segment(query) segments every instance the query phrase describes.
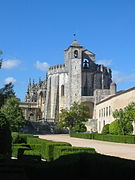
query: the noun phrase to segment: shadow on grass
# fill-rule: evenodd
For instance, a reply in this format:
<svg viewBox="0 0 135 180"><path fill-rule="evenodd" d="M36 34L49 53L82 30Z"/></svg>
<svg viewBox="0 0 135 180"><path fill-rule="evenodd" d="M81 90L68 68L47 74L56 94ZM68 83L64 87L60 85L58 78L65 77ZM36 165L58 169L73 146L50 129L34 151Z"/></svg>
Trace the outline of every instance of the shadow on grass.
<svg viewBox="0 0 135 180"><path fill-rule="evenodd" d="M113 179L113 178L117 179L130 180L135 179L135 161L122 159L120 158L112 157L98 154L78 153L80 154L75 154L63 156L56 160L51 162L38 162L30 160L30 161L15 160L5 161L1 161L0 164L0 178L1 180L5 179L6 180L17 179L22 180L26 179L31 180L37 179L38 180L50 180L54 179L63 180L87 180L94 179L92 180L107 179Z"/></svg>

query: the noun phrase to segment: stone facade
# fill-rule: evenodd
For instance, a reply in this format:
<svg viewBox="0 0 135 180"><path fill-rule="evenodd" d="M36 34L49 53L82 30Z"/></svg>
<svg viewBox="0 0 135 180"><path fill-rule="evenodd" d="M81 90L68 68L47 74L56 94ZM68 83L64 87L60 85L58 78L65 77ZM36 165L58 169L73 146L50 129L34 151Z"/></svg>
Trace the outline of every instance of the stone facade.
<svg viewBox="0 0 135 180"><path fill-rule="evenodd" d="M47 86L45 108L45 119L56 119L57 115L58 113L59 115L60 110L64 108L70 108L70 107L75 101L81 103L86 103L89 108L91 112L90 118L94 117L93 116L93 113L94 103L97 98L95 97L95 93L93 93L97 90L100 91L100 95L98 94L100 100L103 96L110 94L110 85L112 81L111 78L111 69L95 63L96 59L95 58L95 54L89 51L82 46L80 46L78 42L76 40L64 51L65 55L65 64L53 66L49 68L47 77Z"/></svg>
<svg viewBox="0 0 135 180"><path fill-rule="evenodd" d="M113 95L106 98L97 103L96 105L94 118L98 120L97 123L97 130L100 134L102 131L102 129L105 124L109 124L114 121L112 114L117 108L118 111L121 107L123 109L125 107L129 104L133 102L135 102L135 87L131 88L130 89L118 92ZM133 133L135 134L135 128ZM135 127L134 122L133 125Z"/></svg>
<svg viewBox="0 0 135 180"><path fill-rule="evenodd" d="M34 119L32 120L34 121L44 118L45 101L46 97L46 93L47 83L46 81L41 81L40 78L38 83L34 83L34 80L32 84L30 78L29 82L26 95L25 98L25 102L23 102L19 105L24 109L25 106L25 110L26 112L26 108L29 112L32 108L35 108L36 107L38 110L38 115L33 116ZM28 116L25 116L26 119L29 119ZM33 103L35 106L35 107L33 107ZM26 114L29 114L28 111ZM36 118L36 119L34 118L35 116Z"/></svg>
<svg viewBox="0 0 135 180"><path fill-rule="evenodd" d="M21 102L19 106L20 106L23 112L23 114L26 120L33 121L35 121L40 118L41 114L41 110L40 109L37 105L37 103L33 102Z"/></svg>
<svg viewBox="0 0 135 180"><path fill-rule="evenodd" d="M86 104L89 108L90 114L89 118L93 120L94 108L96 103L100 101L104 98L109 96L115 93L116 89L115 85L112 82L112 74L111 69L102 65L96 64L96 55L82 46L75 40L74 40L70 46L64 51L64 64L56 65L50 67L47 73L46 81L40 81L37 84L29 82L28 89L26 95L26 103L30 103L34 102L41 111L39 118L43 118L47 120L54 119L56 120L58 115L63 108L67 108L69 109L71 105L75 102L82 103Z"/></svg>

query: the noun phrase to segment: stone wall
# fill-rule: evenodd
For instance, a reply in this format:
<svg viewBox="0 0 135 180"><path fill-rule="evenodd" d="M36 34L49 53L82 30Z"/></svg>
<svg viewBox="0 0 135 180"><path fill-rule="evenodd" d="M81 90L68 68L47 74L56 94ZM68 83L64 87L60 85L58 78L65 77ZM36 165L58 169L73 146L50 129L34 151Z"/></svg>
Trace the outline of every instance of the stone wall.
<svg viewBox="0 0 135 180"><path fill-rule="evenodd" d="M63 73L59 74L59 113L61 109L69 108L69 105L68 107L69 103L69 97L68 99L69 95L69 78L68 73Z"/></svg>
<svg viewBox="0 0 135 180"><path fill-rule="evenodd" d="M70 46L65 51L65 58L64 60L65 64L61 64L50 67L47 73L46 81L31 85L30 83L28 87L28 92L26 96L26 102L37 102L38 106L40 109L42 114L42 118L49 120L52 119L56 119L58 114L63 109L67 108L69 109L74 102L83 103L87 104L89 108L90 112L90 118L93 118L93 114L95 102L99 102L102 99L111 94L110 92L114 92L114 88L110 91L111 77L111 70L108 68L101 65L96 64L95 61L96 61L95 54L86 49L82 45L81 47L75 39Z"/></svg>
<svg viewBox="0 0 135 180"><path fill-rule="evenodd" d="M101 133L102 129L105 124L109 124L114 121L114 119L112 115L113 112L117 109L123 108L129 104L129 103L134 102L135 102L135 87L133 88L131 88L127 90L120 92L122 93L118 93L115 95L113 95L107 98L96 104L95 115L96 113L95 118L98 119L98 132Z"/></svg>
<svg viewBox="0 0 135 180"><path fill-rule="evenodd" d="M26 120L33 121L37 121L39 119L41 115L40 110L38 107L37 103L22 102L20 102L19 107L22 109L23 115Z"/></svg>
<svg viewBox="0 0 135 180"><path fill-rule="evenodd" d="M48 71L48 75L51 75L59 73L67 72L67 70L65 66L65 64L58 64L60 65L51 66Z"/></svg>

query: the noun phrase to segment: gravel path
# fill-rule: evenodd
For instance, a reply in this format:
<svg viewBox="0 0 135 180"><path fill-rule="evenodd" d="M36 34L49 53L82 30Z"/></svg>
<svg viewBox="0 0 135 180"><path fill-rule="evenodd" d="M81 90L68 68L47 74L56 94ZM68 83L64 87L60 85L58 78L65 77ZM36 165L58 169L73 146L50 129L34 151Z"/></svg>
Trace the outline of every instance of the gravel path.
<svg viewBox="0 0 135 180"><path fill-rule="evenodd" d="M123 158L128 159L135 160L135 144L129 144L117 143L109 142L94 140L84 139L78 138L74 138L64 134L65 135L40 135L38 136L42 139L52 140L55 141L67 142L73 145L73 146L84 147L88 147L95 148L96 151L101 154L109 155Z"/></svg>

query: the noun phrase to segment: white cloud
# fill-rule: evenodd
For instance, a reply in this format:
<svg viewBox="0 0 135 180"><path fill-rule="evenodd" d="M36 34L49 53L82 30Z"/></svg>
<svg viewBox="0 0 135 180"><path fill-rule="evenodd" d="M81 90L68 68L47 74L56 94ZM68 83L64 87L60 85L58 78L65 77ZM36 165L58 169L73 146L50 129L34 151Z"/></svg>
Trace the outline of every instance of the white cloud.
<svg viewBox="0 0 135 180"><path fill-rule="evenodd" d="M11 69L16 67L22 62L20 60L8 59L2 62L2 69Z"/></svg>
<svg viewBox="0 0 135 180"><path fill-rule="evenodd" d="M134 81L135 83L135 74L129 74L118 71L113 70L112 73L112 77L113 81L117 83L121 83L129 81Z"/></svg>
<svg viewBox="0 0 135 180"><path fill-rule="evenodd" d="M37 69L38 69L45 72L47 71L50 65L46 62L43 62L37 61L35 65Z"/></svg>
<svg viewBox="0 0 135 180"><path fill-rule="evenodd" d="M112 64L112 60L97 60L96 62L97 64L101 64L105 66L108 66Z"/></svg>
<svg viewBox="0 0 135 180"><path fill-rule="evenodd" d="M9 77L4 80L4 84L9 84L11 82L14 84L16 81L16 79L12 77Z"/></svg>

